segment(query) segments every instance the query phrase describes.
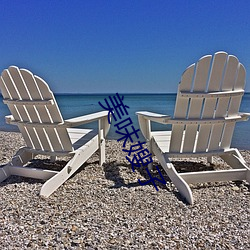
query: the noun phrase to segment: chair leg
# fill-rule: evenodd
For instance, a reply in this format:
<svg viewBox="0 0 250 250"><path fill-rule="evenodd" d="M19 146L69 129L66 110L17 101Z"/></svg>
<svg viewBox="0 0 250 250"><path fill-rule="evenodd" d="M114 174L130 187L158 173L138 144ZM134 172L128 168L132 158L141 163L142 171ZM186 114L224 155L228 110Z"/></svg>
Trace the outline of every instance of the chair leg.
<svg viewBox="0 0 250 250"><path fill-rule="evenodd" d="M239 151L238 149L230 149L229 151L224 154L220 156L226 163L234 169L246 169L246 175L245 177L247 182L250 183L250 168L247 166L245 161L243 157Z"/></svg>
<svg viewBox="0 0 250 250"><path fill-rule="evenodd" d="M35 155L36 154L30 153L32 152L27 151L25 147L22 148L21 147L13 157L10 163L10 165L17 166L23 166L32 159L34 159Z"/></svg>
<svg viewBox="0 0 250 250"><path fill-rule="evenodd" d="M192 192L189 186L179 175L174 166L172 163L166 163L166 162L163 164L161 164L164 169L169 177L176 187L180 193L186 200L188 203L192 205L193 203L193 197Z"/></svg>
<svg viewBox="0 0 250 250"><path fill-rule="evenodd" d="M207 162L211 164L213 164L213 158L214 157L210 156L208 157L207 158Z"/></svg>
<svg viewBox="0 0 250 250"><path fill-rule="evenodd" d="M154 153L152 149L152 144L151 140L147 140L147 146L149 150L149 151L152 155L153 158L154 154ZM149 163L148 166L149 171L152 171L153 169L153 163Z"/></svg>
<svg viewBox="0 0 250 250"><path fill-rule="evenodd" d="M34 154L31 153L27 151L25 147L21 148L20 148L14 156L13 156L11 161L1 168L0 169L0 182L1 182L8 178L12 173L11 169L16 166L23 166L29 161L34 158Z"/></svg>
<svg viewBox="0 0 250 250"><path fill-rule="evenodd" d="M153 167L153 163L149 163L148 166L149 171L152 171Z"/></svg>
<svg viewBox="0 0 250 250"><path fill-rule="evenodd" d="M11 175L10 171L9 167L10 169L10 164L9 166L8 164L0 168L0 182L2 182L6 179Z"/></svg>
<svg viewBox="0 0 250 250"><path fill-rule="evenodd" d="M108 131L110 127L110 124L109 124L107 119L106 118L102 118L104 119L99 120L99 132L98 136L99 146L99 163L101 167L105 161L105 139Z"/></svg>
<svg viewBox="0 0 250 250"><path fill-rule="evenodd" d="M176 187L180 193L186 200L188 203L192 205L193 203L193 199L192 192L189 186L178 173L173 165L166 156L164 156L158 147L154 147L154 153L159 161L161 165L169 177Z"/></svg>
<svg viewBox="0 0 250 250"><path fill-rule="evenodd" d="M229 151L222 155L219 156L229 165L233 168L236 169L242 169L242 168L250 170L250 169L246 164L246 163L243 157L237 149L230 149Z"/></svg>
<svg viewBox="0 0 250 250"><path fill-rule="evenodd" d="M78 149L73 157L62 170L55 175L44 183L41 189L40 194L42 196L47 198L48 197L57 189L68 179L89 159L89 157L93 155L97 149L97 148L89 146L89 147L82 149Z"/></svg>
<svg viewBox="0 0 250 250"><path fill-rule="evenodd" d="M99 149L99 165L102 166L105 161L105 140L104 138L100 140Z"/></svg>
<svg viewBox="0 0 250 250"><path fill-rule="evenodd" d="M57 156L50 156L50 162L52 162L52 163L56 161L57 160Z"/></svg>

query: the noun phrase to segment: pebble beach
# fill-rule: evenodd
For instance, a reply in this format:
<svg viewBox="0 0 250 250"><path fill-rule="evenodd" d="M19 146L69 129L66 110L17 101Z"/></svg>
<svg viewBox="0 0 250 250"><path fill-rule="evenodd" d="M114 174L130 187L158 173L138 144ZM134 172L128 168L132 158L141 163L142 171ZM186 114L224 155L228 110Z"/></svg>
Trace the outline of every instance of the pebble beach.
<svg viewBox="0 0 250 250"><path fill-rule="evenodd" d="M106 161L103 166L99 166L97 153L90 158L73 177L68 180L48 198L39 197L39 193L43 183L41 180L12 176L0 184L0 249L134 249L250 249L250 185L246 182L222 182L199 184L192 185L191 187L195 201L193 205L186 204L154 157L154 165L159 167L167 183L166 185L158 183L159 192L150 184L142 186L138 183L138 179L144 180L148 179L147 173L143 167L137 169L134 173L125 157L126 153L122 151L122 144L114 140L106 140ZM4 166L24 143L20 133L8 132L0 132L0 165ZM192 159L188 163L185 159L173 161L178 171L184 171L188 169L227 168L226 164L217 157L214 165L208 166L205 159ZM53 163L43 157L38 157L29 165L44 168L61 169L66 163L66 159L62 158ZM250 165L250 152L245 150L241 152L248 165ZM157 176L156 169L152 174Z"/></svg>

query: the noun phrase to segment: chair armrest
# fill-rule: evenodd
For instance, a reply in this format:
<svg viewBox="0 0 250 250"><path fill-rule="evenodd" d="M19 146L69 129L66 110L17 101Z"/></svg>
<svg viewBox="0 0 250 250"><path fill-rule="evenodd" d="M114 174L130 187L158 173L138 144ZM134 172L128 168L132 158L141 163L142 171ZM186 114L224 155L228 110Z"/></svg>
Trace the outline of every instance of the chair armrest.
<svg viewBox="0 0 250 250"><path fill-rule="evenodd" d="M160 114L146 111L140 111L135 113L139 116L142 116L144 119L159 123L165 124L168 123L169 120L171 120L171 116L167 115Z"/></svg>
<svg viewBox="0 0 250 250"><path fill-rule="evenodd" d="M66 123L67 127L75 127L84 124L99 120L103 118L107 117L108 120L108 111L100 111L102 112L98 112L87 115L82 116L65 120L65 125Z"/></svg>
<svg viewBox="0 0 250 250"><path fill-rule="evenodd" d="M106 137L110 128L110 125L108 121L108 111L100 111L102 112L98 112L91 114L82 116L70 119L64 121L64 123L39 123L35 122L31 123L27 122L16 121L12 115L5 116L6 123L9 124L17 125L21 124L25 124L25 126L32 126L36 127L45 128L54 127L52 128L62 127L67 128L72 127L76 127L83 124L89 123L95 121L99 121L99 133L103 132L103 133L102 137Z"/></svg>
<svg viewBox="0 0 250 250"><path fill-rule="evenodd" d="M244 112L239 112L239 114L243 119L244 117L245 122L246 121L249 119L250 115L250 113Z"/></svg>
<svg viewBox="0 0 250 250"><path fill-rule="evenodd" d="M5 122L8 124L13 124L15 121L14 117L12 116L14 115L7 115L9 116L5 116Z"/></svg>

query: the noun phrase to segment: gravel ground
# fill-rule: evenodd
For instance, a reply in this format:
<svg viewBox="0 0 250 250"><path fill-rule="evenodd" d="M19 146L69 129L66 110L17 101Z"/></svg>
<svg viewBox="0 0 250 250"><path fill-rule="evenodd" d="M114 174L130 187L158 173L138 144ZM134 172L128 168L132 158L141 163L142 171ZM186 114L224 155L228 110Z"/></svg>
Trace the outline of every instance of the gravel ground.
<svg viewBox="0 0 250 250"><path fill-rule="evenodd" d="M138 183L138 179L147 179L147 174L144 168L138 168L134 173L125 158L126 153L122 151L122 145L114 141L107 141L106 148L106 162L101 168L98 164L98 154L94 155L82 167L78 173L71 178L47 199L39 197L39 193L43 183L38 180L13 176L0 183L0 249L250 249L250 186L245 182L223 182L192 185L193 196L195 200L194 205L187 205L178 194L178 192L168 179L167 175L163 174L167 181L167 185L158 184L158 193L152 184L142 186ZM0 132L0 165L8 162L15 151L24 143L19 133ZM31 165L60 168L67 163L63 159L53 163L38 157ZM205 163L196 163L193 159L191 163L180 161L175 161L176 169L183 170L189 168L200 169L206 167ZM217 158L213 168L222 168L227 166ZM240 151L250 166L250 153L246 151ZM158 164L155 158L155 166ZM155 170L155 176L159 176Z"/></svg>

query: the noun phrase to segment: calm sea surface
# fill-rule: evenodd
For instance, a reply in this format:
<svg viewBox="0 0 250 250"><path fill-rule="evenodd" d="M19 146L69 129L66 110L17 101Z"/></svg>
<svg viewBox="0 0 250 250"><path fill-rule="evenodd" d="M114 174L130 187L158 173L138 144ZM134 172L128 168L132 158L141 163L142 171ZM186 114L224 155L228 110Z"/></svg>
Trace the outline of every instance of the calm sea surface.
<svg viewBox="0 0 250 250"><path fill-rule="evenodd" d="M176 96L175 94L122 94L124 97L124 104L129 106L128 112L133 122L135 129L139 128L137 117L135 114L136 111L150 111L164 114L173 115ZM99 101L105 106L104 98L108 98L109 94L92 94L70 95L61 94L56 96L57 102L63 116L66 119L91 113L104 110L98 103ZM232 146L241 149L246 149L250 150L250 121L248 122L241 122L237 123L232 142ZM17 127L15 126L5 124L4 116L10 114L7 106L3 104L1 94L0 96L0 130L5 131L18 131ZM250 112L250 94L248 93L244 95L240 110L243 112ZM119 135L115 133L115 129L112 125L107 139L118 139ZM154 123L152 128L157 130L164 129L164 125L159 125ZM93 128L97 126L95 122L90 124L82 126L86 128Z"/></svg>

